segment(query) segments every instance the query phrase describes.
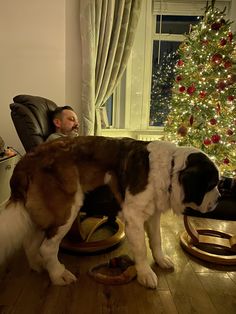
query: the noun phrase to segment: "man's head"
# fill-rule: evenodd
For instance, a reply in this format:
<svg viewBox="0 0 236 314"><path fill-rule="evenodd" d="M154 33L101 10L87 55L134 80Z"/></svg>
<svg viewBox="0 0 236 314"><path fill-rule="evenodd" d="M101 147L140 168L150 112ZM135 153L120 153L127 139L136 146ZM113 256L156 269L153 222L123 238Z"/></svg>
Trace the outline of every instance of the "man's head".
<svg viewBox="0 0 236 314"><path fill-rule="evenodd" d="M52 113L52 119L54 126L55 124L56 131L66 135L70 135L74 132L78 132L79 123L78 122L78 118L76 114L73 109L69 106L64 106L62 107L57 107Z"/></svg>

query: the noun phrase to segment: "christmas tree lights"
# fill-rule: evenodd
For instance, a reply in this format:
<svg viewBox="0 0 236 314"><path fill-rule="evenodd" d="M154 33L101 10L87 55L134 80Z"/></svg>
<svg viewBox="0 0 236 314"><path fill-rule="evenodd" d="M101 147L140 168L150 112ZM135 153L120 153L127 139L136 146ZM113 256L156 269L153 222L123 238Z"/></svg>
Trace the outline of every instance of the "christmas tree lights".
<svg viewBox="0 0 236 314"><path fill-rule="evenodd" d="M169 111L169 106L172 95L171 89L172 89L174 74L174 69L177 58L178 59L176 51L164 54L162 62L159 64L155 64L153 69L152 78L151 98L150 103L150 125L158 126L162 126L164 122Z"/></svg>
<svg viewBox="0 0 236 314"><path fill-rule="evenodd" d="M175 69L175 81L173 85L171 102L167 119L165 123L165 139L176 142L179 145L193 146L201 149L211 156L218 166L223 175L231 176L235 176L236 170L236 85L234 70L235 63L236 45L233 34L230 28L231 22L225 19L225 11L220 11L214 8L214 0L211 5L207 6L205 14L199 24L195 25L186 37L185 41L181 44L178 51L179 57Z"/></svg>

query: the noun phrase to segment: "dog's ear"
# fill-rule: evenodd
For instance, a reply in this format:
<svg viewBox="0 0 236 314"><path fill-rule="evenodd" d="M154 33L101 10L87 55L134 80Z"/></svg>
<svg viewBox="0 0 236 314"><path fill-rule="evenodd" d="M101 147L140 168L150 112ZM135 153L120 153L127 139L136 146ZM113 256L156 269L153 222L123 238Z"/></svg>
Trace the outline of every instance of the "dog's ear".
<svg viewBox="0 0 236 314"><path fill-rule="evenodd" d="M182 186L183 186L184 194L184 198L183 202L185 203L189 203L193 202L199 206L202 202L205 194L206 192L206 184L207 183L202 180L201 170L200 170L196 167L188 167L180 172L179 177L179 181Z"/></svg>
<svg viewBox="0 0 236 314"><path fill-rule="evenodd" d="M193 202L199 206L202 202L205 194L217 186L219 179L219 174L218 170L213 162L209 159L207 155L206 155L201 152L197 152L199 153L194 153L190 154L187 158L186 164L186 168L181 171L179 175L179 181L182 185L184 190L185 195L184 200L185 203Z"/></svg>

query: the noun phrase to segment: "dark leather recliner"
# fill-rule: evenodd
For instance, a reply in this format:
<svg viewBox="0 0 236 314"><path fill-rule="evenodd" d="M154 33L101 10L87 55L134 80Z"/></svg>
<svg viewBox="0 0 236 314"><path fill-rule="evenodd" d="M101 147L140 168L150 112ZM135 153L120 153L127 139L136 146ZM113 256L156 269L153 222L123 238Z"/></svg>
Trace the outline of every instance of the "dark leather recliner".
<svg viewBox="0 0 236 314"><path fill-rule="evenodd" d="M62 244L63 248L78 252L95 252L110 248L119 243L124 237L124 227L119 219L115 219L115 215L119 209L119 206L110 190L106 185L91 192L85 196L84 204L80 211L82 213L73 225L70 231ZM17 132L22 144L27 152L32 151L35 147L44 142L51 133L54 132L54 127L50 117L51 112L57 107L56 103L48 99L39 96L25 95L18 95L13 98L14 103L10 104L11 116ZM109 224L109 229L114 228L114 234L99 241L95 241L94 232L102 226L105 226Z"/></svg>
<svg viewBox="0 0 236 314"><path fill-rule="evenodd" d="M50 113L58 106L54 102L48 99L41 97L37 96L25 95L18 95L13 98L14 103L10 104L11 116L17 132L22 144L27 152L31 151L35 147L40 144L44 142L50 134L54 132L54 127L52 123L50 117Z"/></svg>

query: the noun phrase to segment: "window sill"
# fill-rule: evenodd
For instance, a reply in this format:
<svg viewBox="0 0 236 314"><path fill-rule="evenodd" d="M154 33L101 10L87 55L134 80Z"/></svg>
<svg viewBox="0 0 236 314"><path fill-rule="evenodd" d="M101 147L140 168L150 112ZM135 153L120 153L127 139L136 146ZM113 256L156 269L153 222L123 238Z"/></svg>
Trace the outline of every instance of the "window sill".
<svg viewBox="0 0 236 314"><path fill-rule="evenodd" d="M159 127L160 128L140 130L122 129L115 129L111 128L107 129L102 129L102 134L103 136L114 137L130 137L135 139L148 141L157 140L161 140L163 136L163 128Z"/></svg>

